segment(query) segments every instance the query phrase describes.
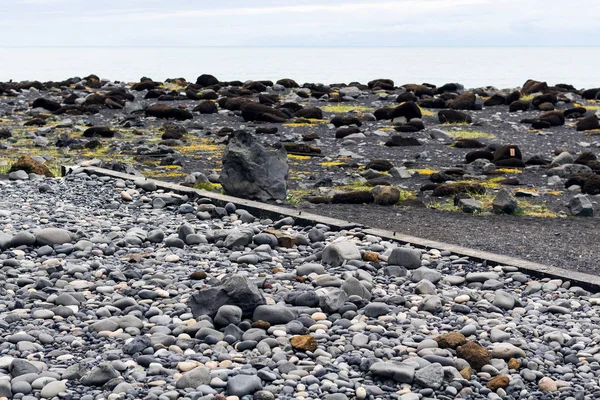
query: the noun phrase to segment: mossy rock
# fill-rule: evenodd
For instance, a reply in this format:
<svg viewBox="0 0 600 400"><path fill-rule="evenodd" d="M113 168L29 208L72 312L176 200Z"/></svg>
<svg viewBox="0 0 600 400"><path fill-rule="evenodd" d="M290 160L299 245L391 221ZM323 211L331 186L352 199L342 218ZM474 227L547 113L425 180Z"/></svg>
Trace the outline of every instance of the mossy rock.
<svg viewBox="0 0 600 400"><path fill-rule="evenodd" d="M23 170L28 173L33 173L38 175L42 175L48 177L54 177L54 174L44 165L36 161L29 156L25 155L20 157L10 168L9 173L14 171Z"/></svg>
<svg viewBox="0 0 600 400"><path fill-rule="evenodd" d="M459 182L455 183L444 184L437 186L433 191L432 195L438 197L454 196L459 193L469 193L478 195L482 195L486 193L486 190L484 186L480 184Z"/></svg>

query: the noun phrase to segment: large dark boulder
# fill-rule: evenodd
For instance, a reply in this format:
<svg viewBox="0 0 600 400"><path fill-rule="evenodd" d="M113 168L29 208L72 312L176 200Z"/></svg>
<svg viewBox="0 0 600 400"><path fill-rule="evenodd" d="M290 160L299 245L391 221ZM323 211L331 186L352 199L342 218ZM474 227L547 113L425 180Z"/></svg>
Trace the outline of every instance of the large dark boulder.
<svg viewBox="0 0 600 400"><path fill-rule="evenodd" d="M37 107L43 108L49 111L53 112L61 108L61 107L60 103L48 99L42 98L37 98L32 104L32 108L39 108Z"/></svg>
<svg viewBox="0 0 600 400"><path fill-rule="evenodd" d="M299 86L297 82L295 80L287 78L285 78L278 80L276 83L286 88L299 88Z"/></svg>
<svg viewBox="0 0 600 400"><path fill-rule="evenodd" d="M287 114L282 111L265 105L247 101L241 105L242 117L245 121L259 121L277 123L281 123L286 122L289 118Z"/></svg>
<svg viewBox="0 0 600 400"><path fill-rule="evenodd" d="M587 117L579 120L576 125L576 130L579 131L585 131L597 129L600 129L600 124L596 115L591 115Z"/></svg>
<svg viewBox="0 0 600 400"><path fill-rule="evenodd" d="M263 92L267 90L267 85L262 82L258 81L252 81L243 85L243 88L251 91L257 93Z"/></svg>
<svg viewBox="0 0 600 400"><path fill-rule="evenodd" d="M287 153L283 147L275 149L266 149L247 131L236 131L232 135L223 155L222 162L223 166L221 171L220 182L226 192L234 196L263 201L285 199L287 193L286 180L288 172Z"/></svg>
<svg viewBox="0 0 600 400"><path fill-rule="evenodd" d="M29 156L25 155L19 158L16 162L12 164L8 172L12 172L20 170L23 170L28 173L32 173L49 177L54 177L53 173L44 165L38 162Z"/></svg>
<svg viewBox="0 0 600 400"><path fill-rule="evenodd" d="M89 137L87 138L96 137L110 138L114 137L115 133L114 131L107 127L95 126L96 127L91 127L87 129L83 132L83 137Z"/></svg>
<svg viewBox="0 0 600 400"><path fill-rule="evenodd" d="M429 98L423 99L418 102L418 105L422 108L439 109L443 109L448 108L448 103L444 99L437 97L435 98Z"/></svg>
<svg viewBox="0 0 600 400"><path fill-rule="evenodd" d="M332 124L337 128L341 126L348 126L353 125L360 126L363 124L362 123L357 117L349 115L337 115L332 118L330 122Z"/></svg>
<svg viewBox="0 0 600 400"><path fill-rule="evenodd" d="M493 153L489 151L485 150L477 150L467 153L465 156L466 163L469 164L478 159L485 159L489 161L492 161L494 157Z"/></svg>
<svg viewBox="0 0 600 400"><path fill-rule="evenodd" d="M540 121L544 121L548 122L552 126L560 126L564 125L565 121L565 117L562 111L555 110L557 111L550 111L542 114L539 118Z"/></svg>
<svg viewBox="0 0 600 400"><path fill-rule="evenodd" d="M218 103L220 107L231 111L237 111L241 110L242 105L250 101L245 98L241 97L225 97L227 98L222 98L218 100Z"/></svg>
<svg viewBox="0 0 600 400"><path fill-rule="evenodd" d="M361 132L359 128L354 126L349 126L351 127L341 128L337 129L335 133L335 138L338 139L342 139L352 134L359 133Z"/></svg>
<svg viewBox="0 0 600 400"><path fill-rule="evenodd" d="M193 114L189 111L184 109L176 108L171 107L165 104L155 104L146 108L145 113L147 117L154 117L164 119L168 119L172 118L178 120L182 120L193 119Z"/></svg>
<svg viewBox="0 0 600 400"><path fill-rule="evenodd" d="M478 110L477 102L477 98L475 94L470 92L469 92L462 94L450 102L450 108L457 110Z"/></svg>
<svg viewBox="0 0 600 400"><path fill-rule="evenodd" d="M494 151L493 156L494 156L493 161L495 163L499 161L504 160L515 158L522 161L522 153L518 146L514 145L503 145Z"/></svg>
<svg viewBox="0 0 600 400"><path fill-rule="evenodd" d="M542 94L537 96L532 99L531 103L534 107L539 108L544 103L550 103L554 105L558 102L558 100L557 96L551 93L545 93L547 94Z"/></svg>
<svg viewBox="0 0 600 400"><path fill-rule="evenodd" d="M420 146L421 144L418 140L418 139L411 137L406 137L399 135L393 135L390 140L388 140L385 144L385 146L390 147L399 147L416 146Z"/></svg>
<svg viewBox="0 0 600 400"><path fill-rule="evenodd" d="M583 90L581 94L584 99L591 100L597 99L600 95L600 88L595 88L591 89Z"/></svg>
<svg viewBox="0 0 600 400"><path fill-rule="evenodd" d="M442 110L438 112L438 116L440 123L471 123L472 119L470 115L464 112L455 110Z"/></svg>
<svg viewBox="0 0 600 400"><path fill-rule="evenodd" d="M563 111L565 118L570 119L574 119L579 118L579 117L584 115L587 111L587 109L583 107L574 107Z"/></svg>
<svg viewBox="0 0 600 400"><path fill-rule="evenodd" d="M533 80L529 79L531 80L527 80L523 86L522 91L523 94L526 95L539 92L544 93L548 92L548 86L546 82L541 82Z"/></svg>
<svg viewBox="0 0 600 400"><path fill-rule="evenodd" d="M401 117L405 117L408 121L414 118L422 118L422 113L420 109L417 104L412 101L407 102L403 103L391 110L388 114L388 118L393 120L393 119Z"/></svg>
<svg viewBox="0 0 600 400"><path fill-rule="evenodd" d="M218 108L215 102L214 102L210 100L203 100L192 110L201 114L213 114L218 113Z"/></svg>
<svg viewBox="0 0 600 400"><path fill-rule="evenodd" d="M413 92L417 97L425 96L424 95L433 97L435 94L435 89L426 85L412 84L407 84L402 86L408 91L409 91Z"/></svg>
<svg viewBox="0 0 600 400"><path fill-rule="evenodd" d="M336 193L332 198L331 202L335 204L368 204L374 202L374 197L371 191L352 191L354 192Z"/></svg>
<svg viewBox="0 0 600 400"><path fill-rule="evenodd" d="M447 83L442 86L437 88L436 92L438 93L436 94L442 94L446 92L452 92L454 93L459 92L464 90L464 86L460 84L456 83Z"/></svg>
<svg viewBox="0 0 600 400"><path fill-rule="evenodd" d="M492 96L486 100L484 102L484 106L489 107L493 106L504 105L506 104L506 100L507 98L503 94L497 93Z"/></svg>
<svg viewBox="0 0 600 400"><path fill-rule="evenodd" d="M195 318L204 316L215 317L220 307L226 305L233 305L239 307L242 311L242 317L247 318L251 318L255 310L258 306L266 304L265 299L256 285L245 276L236 274L229 277L219 284L214 286L203 289L193 294L188 300L188 304Z"/></svg>
<svg viewBox="0 0 600 400"><path fill-rule="evenodd" d="M219 84L219 82L217 78L212 75L208 74L202 74L197 78L196 83L198 85L202 87L206 87L215 85Z"/></svg>
<svg viewBox="0 0 600 400"><path fill-rule="evenodd" d="M295 112L295 116L300 118L317 119L323 119L323 112L321 108L317 107L307 107L309 108L304 108L299 110Z"/></svg>
<svg viewBox="0 0 600 400"><path fill-rule="evenodd" d="M369 89L374 89L393 90L394 88L394 81L390 79L383 78L379 78L371 81L367 84Z"/></svg>

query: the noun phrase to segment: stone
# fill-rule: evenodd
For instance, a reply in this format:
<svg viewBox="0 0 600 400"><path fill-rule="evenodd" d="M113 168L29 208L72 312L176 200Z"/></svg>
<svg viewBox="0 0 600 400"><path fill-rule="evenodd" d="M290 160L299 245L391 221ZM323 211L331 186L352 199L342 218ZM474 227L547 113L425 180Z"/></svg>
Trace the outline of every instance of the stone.
<svg viewBox="0 0 600 400"><path fill-rule="evenodd" d="M358 248L353 242L346 240L340 241L328 244L323 250L322 255L322 262L328 264L335 268L351 260L361 260L362 257Z"/></svg>
<svg viewBox="0 0 600 400"><path fill-rule="evenodd" d="M193 294L188 301L188 303L195 318L206 315L211 317L215 316L221 306L226 305L234 305L239 307L242 311L242 316L246 318L252 317L255 310L259 305L267 304L262 294L254 283L249 281L247 277L239 275L232 275L219 284L199 291Z"/></svg>
<svg viewBox="0 0 600 400"><path fill-rule="evenodd" d="M210 370L203 366L199 366L183 374L176 383L175 386L178 389L195 388L201 385L210 383Z"/></svg>
<svg viewBox="0 0 600 400"><path fill-rule="evenodd" d="M378 186L373 187L372 192L375 204L384 205L394 205L399 201L400 197L400 190L393 186Z"/></svg>
<svg viewBox="0 0 600 400"><path fill-rule="evenodd" d="M377 318L380 316L387 315L390 311L389 307L387 304L379 302L373 302L369 304L364 308L364 314L369 317L373 318Z"/></svg>
<svg viewBox="0 0 600 400"><path fill-rule="evenodd" d="M70 243L72 239L70 234L67 230L58 228L46 228L35 232L36 244L41 246L46 245L51 245L49 246L60 244Z"/></svg>
<svg viewBox="0 0 600 400"><path fill-rule="evenodd" d="M438 336L434 338L440 348L450 348L455 349L459 346L461 346L465 344L467 340L463 334L458 332L449 332L449 333Z"/></svg>
<svg viewBox="0 0 600 400"><path fill-rule="evenodd" d="M509 293L502 290L496 290L494 299L493 304L495 306L502 309L509 310L513 309L515 305L515 298Z"/></svg>
<svg viewBox="0 0 600 400"><path fill-rule="evenodd" d="M414 383L420 384L422 386L427 388L438 389L442 386L444 379L444 370L442 365L438 363L433 363L417 370L416 371L414 377Z"/></svg>
<svg viewBox="0 0 600 400"><path fill-rule="evenodd" d="M19 158L16 162L12 164L8 172L13 172L22 170L26 172L27 174L31 173L48 177L54 177L54 174L44 165L35 160L31 156L24 155Z"/></svg>
<svg viewBox="0 0 600 400"><path fill-rule="evenodd" d="M366 300L371 300L371 294L367 288L357 279L353 277L348 277L342 284L342 289L346 292L348 296L356 295Z"/></svg>
<svg viewBox="0 0 600 400"><path fill-rule="evenodd" d="M240 323L242 318L242 310L240 307L233 305L222 305L218 310L214 319L214 323L218 326L226 326L230 324L236 325Z"/></svg>
<svg viewBox="0 0 600 400"><path fill-rule="evenodd" d="M508 343L497 343L492 350L492 358L501 358L507 360L511 358L523 358L527 356L524 350L512 344Z"/></svg>
<svg viewBox="0 0 600 400"><path fill-rule="evenodd" d="M261 380L258 376L252 375L235 375L237 376L230 377L227 382L227 391L230 396L235 396L242 397L256 392L263 389L263 386Z"/></svg>
<svg viewBox="0 0 600 400"><path fill-rule="evenodd" d="M59 393L67 391L66 381L60 381L56 380L58 381L53 381L46 384L41 390L40 395L43 398L50 399L56 397Z"/></svg>
<svg viewBox="0 0 600 400"><path fill-rule="evenodd" d="M391 253L388 259L388 265L398 265L404 267L408 269L418 269L421 265L421 253L419 250L402 247L398 248L394 248Z"/></svg>
<svg viewBox="0 0 600 400"><path fill-rule="evenodd" d="M538 389L542 392L548 393L552 393L558 391L558 386L556 382L552 378L546 377L542 377L538 383Z"/></svg>
<svg viewBox="0 0 600 400"><path fill-rule="evenodd" d="M415 370L414 366L405 363L401 363L392 361L388 361L386 362L377 362L371 365L369 369L370 372L377 376L385 378L389 378L401 383L412 383L414 379L415 375Z"/></svg>
<svg viewBox="0 0 600 400"><path fill-rule="evenodd" d="M231 137L223 156L222 162L223 166L220 177L220 182L226 192L234 196L262 201L277 200L285 200L287 192L286 179L288 174L287 153L282 147L275 149L266 149L249 133L245 131L235 131Z"/></svg>
<svg viewBox="0 0 600 400"><path fill-rule="evenodd" d="M298 335L294 336L290 339L290 343L293 348L299 350L306 351L310 351L312 352L316 350L318 346L316 339L312 335L308 334L309 335Z"/></svg>
<svg viewBox="0 0 600 400"><path fill-rule="evenodd" d="M297 318L297 312L292 308L281 305L258 305L254 311L253 316L253 321L266 321L272 325L285 324Z"/></svg>
<svg viewBox="0 0 600 400"><path fill-rule="evenodd" d="M582 217L593 217L595 213L595 210L593 205L586 195L578 194L573 197L570 201L568 206L570 211L572 215Z"/></svg>
<svg viewBox="0 0 600 400"><path fill-rule="evenodd" d="M9 367L10 375L14 378L23 375L32 373L37 374L40 372L33 364L26 360L22 359L13 359Z"/></svg>
<svg viewBox="0 0 600 400"><path fill-rule="evenodd" d="M458 357L465 359L473 369L480 370L486 365L490 363L490 354L487 350L477 343L473 341L470 341L465 344L461 346L457 347L456 353Z"/></svg>
<svg viewBox="0 0 600 400"><path fill-rule="evenodd" d="M500 375L496 376L489 381L486 385L486 387L494 391L497 391L498 389L507 387L509 385L510 379L508 376Z"/></svg>
<svg viewBox="0 0 600 400"><path fill-rule="evenodd" d="M93 368L80 379L81 384L85 386L101 386L113 379L118 378L120 375L109 362L105 362Z"/></svg>
<svg viewBox="0 0 600 400"><path fill-rule="evenodd" d="M518 206L517 200L511 195L509 191L505 189L501 189L497 196L494 199L492 203L493 211L499 213L512 214L517 210Z"/></svg>
<svg viewBox="0 0 600 400"><path fill-rule="evenodd" d="M344 304L348 298L347 294L343 290L339 288L331 287L325 288L320 288L315 291L319 299L319 307L324 311L329 313L333 313L338 311Z"/></svg>

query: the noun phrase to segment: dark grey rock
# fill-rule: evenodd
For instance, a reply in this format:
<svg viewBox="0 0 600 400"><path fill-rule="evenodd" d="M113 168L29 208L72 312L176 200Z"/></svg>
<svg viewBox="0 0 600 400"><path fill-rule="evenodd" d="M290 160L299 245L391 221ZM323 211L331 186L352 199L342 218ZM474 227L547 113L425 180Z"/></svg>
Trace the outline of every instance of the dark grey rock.
<svg viewBox="0 0 600 400"><path fill-rule="evenodd" d="M393 249L388 259L388 265L398 265L404 267L408 269L418 269L421 265L421 253L419 250L401 247Z"/></svg>

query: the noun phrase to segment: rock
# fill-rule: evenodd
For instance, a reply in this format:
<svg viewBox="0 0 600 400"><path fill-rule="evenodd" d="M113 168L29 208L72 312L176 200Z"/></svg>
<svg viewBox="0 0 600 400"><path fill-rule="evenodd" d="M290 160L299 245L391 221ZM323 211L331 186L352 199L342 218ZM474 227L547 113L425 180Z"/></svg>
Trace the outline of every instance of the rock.
<svg viewBox="0 0 600 400"><path fill-rule="evenodd" d="M362 126L362 122L356 117L349 115L335 115L330 121L330 123L334 125L337 129L338 128L342 126L346 126L355 125L359 127Z"/></svg>
<svg viewBox="0 0 600 400"><path fill-rule="evenodd" d="M473 214L471 213L482 212L483 210L483 206L481 202L477 200L472 198L467 198L469 199L459 199L458 202L458 206L460 207L463 212Z"/></svg>
<svg viewBox="0 0 600 400"><path fill-rule="evenodd" d="M46 384L42 389L40 395L42 398L51 399L59 395L59 393L67 391L66 381L53 381Z"/></svg>
<svg viewBox="0 0 600 400"><path fill-rule="evenodd" d="M385 362L377 362L370 366L369 371L375 375L380 377L392 379L398 382L403 383L412 383L414 379L415 375L415 369L412 365L390 361Z"/></svg>
<svg viewBox="0 0 600 400"><path fill-rule="evenodd" d="M542 392L548 393L552 393L558 391L558 386L556 382L551 378L547 377L543 377L538 383L538 389Z"/></svg>
<svg viewBox="0 0 600 400"><path fill-rule="evenodd" d="M252 317L255 310L258 306L267 303L256 285L250 281L245 276L237 275L232 275L224 280L221 284L201 290L193 294L188 301L188 304L191 309L192 313L196 318L206 315L214 317L222 305L234 305L239 307L242 311L242 316L246 318Z"/></svg>
<svg viewBox="0 0 600 400"><path fill-rule="evenodd" d="M407 101L392 109L388 114L387 118L393 120L396 118L403 117L408 121L414 118L422 118L422 113L420 109L417 104L412 101Z"/></svg>
<svg viewBox="0 0 600 400"><path fill-rule="evenodd" d="M369 317L373 318L377 318L381 316L386 315L390 312L389 307L387 304L379 302L372 302L367 305L364 309L364 314Z"/></svg>
<svg viewBox="0 0 600 400"><path fill-rule="evenodd" d="M10 244L9 247L18 247L23 245L30 246L34 244L36 239L35 238L35 237L32 233L28 232L19 232L13 236L10 240Z"/></svg>
<svg viewBox="0 0 600 400"><path fill-rule="evenodd" d="M203 366L199 366L183 374L176 383L175 386L178 389L195 388L201 385L210 384L210 370Z"/></svg>
<svg viewBox="0 0 600 400"><path fill-rule="evenodd" d="M534 80L530 79L528 80L527 80L523 86L522 91L523 95L526 95L538 92L545 93L548 91L548 86L546 82L541 82Z"/></svg>
<svg viewBox="0 0 600 400"><path fill-rule="evenodd" d="M197 78L196 83L198 85L202 87L214 86L215 85L219 84L219 82L217 78L212 75L208 74L202 74Z"/></svg>
<svg viewBox="0 0 600 400"><path fill-rule="evenodd" d="M230 396L234 396L243 397L247 395L253 394L255 392L263 389L263 386L261 380L258 376L252 375L235 375L237 376L230 377L227 382L227 391Z"/></svg>
<svg viewBox="0 0 600 400"><path fill-rule="evenodd" d="M434 389L438 389L442 386L444 379L444 370L442 365L438 363L433 363L419 369L415 373L414 378L414 382L424 387Z"/></svg>
<svg viewBox="0 0 600 400"><path fill-rule="evenodd" d="M216 103L210 100L202 100L193 110L194 112L198 112L201 114L214 114L218 113L218 108Z"/></svg>
<svg viewBox="0 0 600 400"><path fill-rule="evenodd" d="M347 294L343 290L339 288L333 287L328 287L324 288L320 288L315 291L319 299L319 306L324 312L333 313L338 311L344 304L348 298Z"/></svg>
<svg viewBox="0 0 600 400"><path fill-rule="evenodd" d="M35 232L36 244L40 246L47 245L53 246L52 245L60 244L71 243L72 239L70 233L66 230L58 228L46 228Z"/></svg>
<svg viewBox="0 0 600 400"><path fill-rule="evenodd" d="M564 151L566 152L562 152L551 161L551 167L554 167L567 164L573 164L574 160L573 156L568 152Z"/></svg>
<svg viewBox="0 0 600 400"><path fill-rule="evenodd" d="M489 381L486 385L486 387L494 391L497 391L498 389L507 387L509 385L510 379L508 376L500 375L496 376Z"/></svg>
<svg viewBox="0 0 600 400"><path fill-rule="evenodd" d="M23 170L20 170L16 171L10 172L8 176L9 180L28 180L29 178L29 176L27 172Z"/></svg>
<svg viewBox="0 0 600 400"><path fill-rule="evenodd" d="M442 184L436 187L433 191L432 195L436 197L454 196L460 193L485 194L486 190L484 186L480 184L474 183L468 183L459 182L455 183Z"/></svg>
<svg viewBox="0 0 600 400"><path fill-rule="evenodd" d="M240 247L244 247L251 243L253 238L253 234L251 231L241 230L234 230L230 233L229 233L225 239L224 246L230 249Z"/></svg>
<svg viewBox="0 0 600 400"><path fill-rule="evenodd" d="M51 112L53 112L61 108L61 104L57 102L47 99L43 98L39 98L35 100L34 100L31 106L33 108L43 108Z"/></svg>
<svg viewBox="0 0 600 400"><path fill-rule="evenodd" d="M455 349L459 346L463 345L467 342L465 337L462 333L456 332L449 332L449 333L438 336L433 339L438 343L438 347L443 348L450 348Z"/></svg>
<svg viewBox="0 0 600 400"><path fill-rule="evenodd" d="M323 263L328 264L335 268L350 260L361 260L362 258L359 250L353 242L346 240L340 241L328 244L323 250L322 255L322 259Z"/></svg>
<svg viewBox="0 0 600 400"><path fill-rule="evenodd" d="M113 131L108 127L95 126L93 127L87 128L83 133L83 137L89 138L96 137L108 138L112 138L115 136L115 132Z"/></svg>
<svg viewBox="0 0 600 400"><path fill-rule="evenodd" d="M515 305L515 298L510 294L504 291L500 290L496 290L494 299L493 304L495 306L502 309L509 310L513 309Z"/></svg>
<svg viewBox="0 0 600 400"><path fill-rule="evenodd" d="M22 359L13 359L9 366L8 370L9 370L10 374L13 378L27 374L38 374L40 371L33 364L26 360Z"/></svg>
<svg viewBox="0 0 600 400"><path fill-rule="evenodd" d="M600 129L600 123L596 115L591 115L587 117L579 120L576 124L576 130L579 131L586 131L591 130Z"/></svg>
<svg viewBox="0 0 600 400"><path fill-rule="evenodd" d="M292 308L281 305L258 305L253 314L253 321L265 321L273 325L285 324L297 318L297 312Z"/></svg>
<svg viewBox="0 0 600 400"><path fill-rule="evenodd" d="M593 205L586 195L578 194L573 197L570 201L568 206L570 211L572 215L576 216L585 217L593 217L595 213L594 207Z"/></svg>
<svg viewBox="0 0 600 400"><path fill-rule="evenodd" d="M81 377L80 383L85 386L102 386L106 383L113 379L118 378L120 375L109 362L105 362L91 369L88 373Z"/></svg>
<svg viewBox="0 0 600 400"><path fill-rule="evenodd" d="M381 205L394 205L399 201L400 197L400 190L393 186L380 186L378 185L373 188L371 193L373 194L374 203Z"/></svg>
<svg viewBox="0 0 600 400"><path fill-rule="evenodd" d="M418 269L421 265L421 253L419 250L402 247L398 248L394 248L391 253L388 259L388 265L397 265L402 266L408 269Z"/></svg>
<svg viewBox="0 0 600 400"><path fill-rule="evenodd" d="M417 146L421 146L421 144L417 138L409 137L405 137L401 135L393 135L390 140L388 140L385 144L385 146L390 147L400 147Z"/></svg>
<svg viewBox="0 0 600 400"><path fill-rule="evenodd" d="M242 114L242 118L246 121L258 121L276 123L282 123L287 121L290 117L282 111L278 109L273 108L269 106L248 101L242 104L241 108Z"/></svg>
<svg viewBox="0 0 600 400"><path fill-rule="evenodd" d="M214 319L215 325L220 326L227 326L230 324L238 325L241 322L243 313L241 308L237 306L233 305L222 305L218 310Z"/></svg>
<svg viewBox="0 0 600 400"><path fill-rule="evenodd" d="M442 279L442 275L439 271L425 267L420 267L412 272L411 276L411 280L416 283L421 281L426 280L435 284Z"/></svg>
<svg viewBox="0 0 600 400"><path fill-rule="evenodd" d="M12 164L8 172L13 172L17 171L22 170L29 174L31 173L48 177L54 177L54 174L44 165L39 163L29 156L25 155L20 157L16 162Z"/></svg>
<svg viewBox="0 0 600 400"><path fill-rule="evenodd" d="M540 114L539 120L542 121L548 122L551 126L560 126L564 125L565 121L565 119L564 115L562 111L554 110L556 111L552 111L546 112L541 115Z"/></svg>
<svg viewBox="0 0 600 400"><path fill-rule="evenodd" d="M223 155L223 166L220 177L220 181L225 191L234 196L264 201L285 199L287 193L286 180L288 171L287 154L283 148L270 150L266 149L253 138L251 134L245 131L235 131Z"/></svg>
<svg viewBox="0 0 600 400"><path fill-rule="evenodd" d="M314 119L323 119L323 111L318 107L308 107L299 110L295 112L295 116L299 118Z"/></svg>
<svg viewBox="0 0 600 400"><path fill-rule="evenodd" d="M517 200L511 195L509 191L505 189L501 189L497 196L494 199L492 205L494 212L499 213L511 214L515 212L518 207Z"/></svg>
<svg viewBox="0 0 600 400"><path fill-rule="evenodd" d="M475 94L470 92L466 92L461 94L456 98L450 102L450 108L457 110L474 110L481 109L481 107L478 107L476 102L477 98Z"/></svg>
<svg viewBox="0 0 600 400"><path fill-rule="evenodd" d="M507 360L511 358L523 358L527 356L524 350L513 345L509 343L496 343L492 351L492 358L501 358Z"/></svg>
<svg viewBox="0 0 600 400"><path fill-rule="evenodd" d="M464 112L455 110L442 110L438 112L438 118L441 123L451 123L449 124L456 123L472 123L472 117L468 114Z"/></svg>
<svg viewBox="0 0 600 400"><path fill-rule="evenodd" d="M193 115L190 111L178 108L173 108L165 104L155 104L146 108L145 112L146 116L150 117L154 117L162 119L171 119L182 120L193 119Z"/></svg>
<svg viewBox="0 0 600 400"><path fill-rule="evenodd" d="M348 296L358 296L366 300L371 300L371 294L367 288L357 279L351 276L345 279L341 287L345 291Z"/></svg>
<svg viewBox="0 0 600 400"><path fill-rule="evenodd" d="M469 363L471 367L477 370L481 370L482 367L490 363L490 353L484 348L475 342L470 341L465 344L458 347L456 352L457 356L463 358Z"/></svg>
<svg viewBox="0 0 600 400"><path fill-rule="evenodd" d="M309 334L310 335L297 335L292 337L290 341L291 346L296 350L309 351L313 352L317 349L318 345L316 340L313 336Z"/></svg>

